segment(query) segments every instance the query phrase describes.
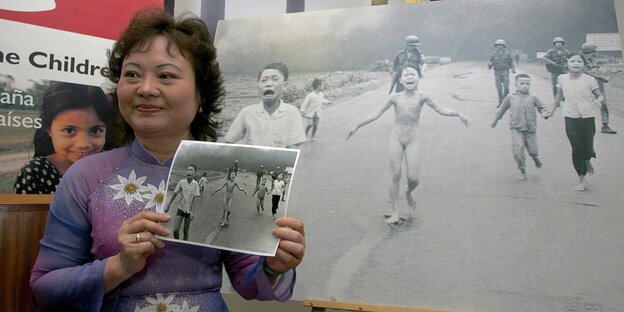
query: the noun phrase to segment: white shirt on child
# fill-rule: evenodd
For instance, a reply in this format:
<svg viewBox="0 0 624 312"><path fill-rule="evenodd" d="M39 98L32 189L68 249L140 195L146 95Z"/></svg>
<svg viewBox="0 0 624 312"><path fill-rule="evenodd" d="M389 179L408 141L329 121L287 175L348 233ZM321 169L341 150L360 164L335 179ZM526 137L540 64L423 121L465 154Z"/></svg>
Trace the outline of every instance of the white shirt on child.
<svg viewBox="0 0 624 312"><path fill-rule="evenodd" d="M190 210L193 197L201 195L200 194L198 181L193 180L189 184L186 178L179 181L175 188L174 192L180 194L180 200L177 208L184 212L188 213L192 212Z"/></svg>
<svg viewBox="0 0 624 312"><path fill-rule="evenodd" d="M273 183L272 195L282 195L284 191L285 186L285 182L282 180L274 180Z"/></svg>
<svg viewBox="0 0 624 312"><path fill-rule="evenodd" d="M303 116L309 118L316 117L320 118L323 106L326 101L323 92L318 92L311 91L305 98L301 105L300 110Z"/></svg>
<svg viewBox="0 0 624 312"><path fill-rule="evenodd" d="M593 91L599 88L598 84L595 78L583 73L578 79L570 79L570 74L563 74L558 77L557 82L557 86L562 89L564 98L563 111L563 116L573 118L588 118L596 116L595 108L593 103L595 98Z"/></svg>
<svg viewBox="0 0 624 312"><path fill-rule="evenodd" d="M242 109L238 114L231 125L226 134L224 140L229 143L236 143L242 139L242 144L277 147L289 147L304 142L307 138L305 134L300 112L295 106L281 102L276 111L269 115L265 109L263 103L248 106Z"/></svg>

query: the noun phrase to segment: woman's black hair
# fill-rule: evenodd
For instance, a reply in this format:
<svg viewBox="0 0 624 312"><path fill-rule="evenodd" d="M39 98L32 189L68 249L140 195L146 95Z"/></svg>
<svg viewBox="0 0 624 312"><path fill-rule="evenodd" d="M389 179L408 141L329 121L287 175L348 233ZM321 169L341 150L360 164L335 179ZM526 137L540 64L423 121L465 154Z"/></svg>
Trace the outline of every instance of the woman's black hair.
<svg viewBox="0 0 624 312"><path fill-rule="evenodd" d="M214 46L206 24L199 18L191 17L176 19L161 9L147 8L136 13L111 50L108 51L108 66L104 71L104 75L116 85L119 81L124 59L133 51L137 49L141 51L149 47L155 37L164 36L168 41L169 47L176 46L184 57L191 63L195 74L195 83L199 96L199 108L190 127L191 134L195 139L216 141L218 133L219 124L214 117L221 111L224 93L222 77L216 58L216 50ZM115 124L122 143L130 143L135 137L134 131L119 113ZM114 107L119 111L117 95L113 93Z"/></svg>

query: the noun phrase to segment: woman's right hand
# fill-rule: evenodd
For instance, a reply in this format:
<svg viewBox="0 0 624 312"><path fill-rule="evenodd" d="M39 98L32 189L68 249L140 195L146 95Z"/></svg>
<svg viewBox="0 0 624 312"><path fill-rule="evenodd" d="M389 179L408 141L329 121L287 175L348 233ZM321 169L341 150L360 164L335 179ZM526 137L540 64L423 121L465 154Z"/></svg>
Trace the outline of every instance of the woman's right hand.
<svg viewBox="0 0 624 312"><path fill-rule="evenodd" d="M154 253L156 250L164 247L164 243L156 237L158 235L163 236L167 236L170 231L159 223L168 221L170 217L168 214L144 211L137 214L123 222L117 234L119 249L119 253L108 259L104 273L105 285L105 291L108 292L116 287L122 282L139 272L145 267L147 257Z"/></svg>

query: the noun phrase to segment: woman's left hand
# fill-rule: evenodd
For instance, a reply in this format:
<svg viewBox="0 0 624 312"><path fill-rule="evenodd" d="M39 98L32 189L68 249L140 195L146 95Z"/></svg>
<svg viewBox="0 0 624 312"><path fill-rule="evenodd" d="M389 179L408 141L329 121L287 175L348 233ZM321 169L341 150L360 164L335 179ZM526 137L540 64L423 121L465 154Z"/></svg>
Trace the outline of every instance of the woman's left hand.
<svg viewBox="0 0 624 312"><path fill-rule="evenodd" d="M301 220L291 217L280 217L275 222L277 227L272 230L273 237L274 236L281 239L275 257L266 257L265 264L269 269L278 272L286 272L298 266L303 259L305 252L305 243L304 224Z"/></svg>

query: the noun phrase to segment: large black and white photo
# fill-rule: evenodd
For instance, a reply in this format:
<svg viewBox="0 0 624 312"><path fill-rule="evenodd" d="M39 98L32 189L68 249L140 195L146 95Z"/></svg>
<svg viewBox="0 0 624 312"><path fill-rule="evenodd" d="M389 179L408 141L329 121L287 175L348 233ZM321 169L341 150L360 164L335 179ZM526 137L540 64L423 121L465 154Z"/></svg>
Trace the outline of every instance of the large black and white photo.
<svg viewBox="0 0 624 312"><path fill-rule="evenodd" d="M295 298L319 298L381 304L488 311L563 311L618 311L624 304L622 297L624 213L621 209L624 168L620 163L624 145L624 69L613 0L558 0L450 1L355 8L220 21L215 41L225 79L226 105L221 117L226 132L243 108L260 102L258 74L267 63L285 63L291 71L280 100L299 109L307 141L301 143L297 185L292 188L292 213L306 220L308 239L306 261L297 271L304 282L296 287ZM581 143L565 131L570 106L591 107L594 128L586 127ZM514 104L530 103L527 129L515 129ZM591 76L584 87L573 87L561 77ZM587 99L577 103L572 97L573 92L590 90ZM311 93L316 99L316 111L303 104ZM579 153L579 146L592 146L594 153ZM557 99L558 78L564 94Z"/></svg>

